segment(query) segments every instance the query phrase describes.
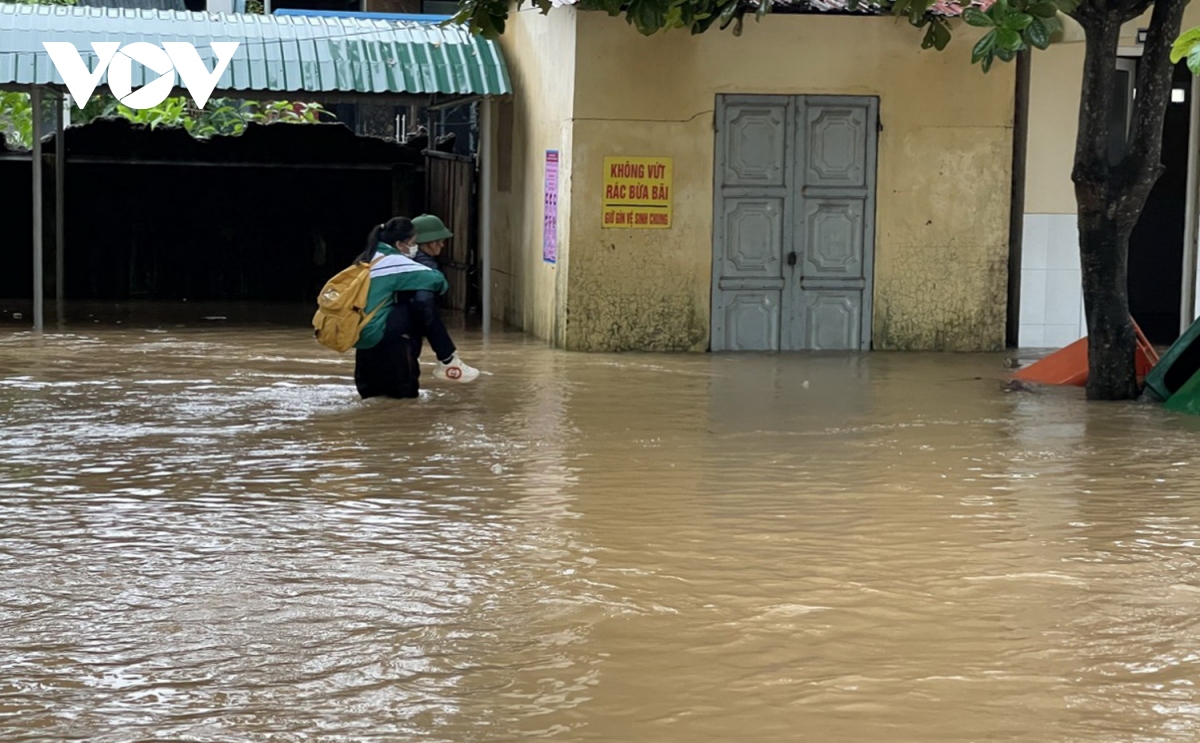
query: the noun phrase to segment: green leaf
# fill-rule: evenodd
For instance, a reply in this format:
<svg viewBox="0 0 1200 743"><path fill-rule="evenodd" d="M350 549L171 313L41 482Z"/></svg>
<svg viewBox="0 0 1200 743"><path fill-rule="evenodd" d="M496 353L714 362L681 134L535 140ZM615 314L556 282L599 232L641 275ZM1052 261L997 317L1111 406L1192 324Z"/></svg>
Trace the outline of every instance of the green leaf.
<svg viewBox="0 0 1200 743"><path fill-rule="evenodd" d="M1027 12L1039 18L1048 18L1055 17L1058 11L1058 6L1053 2L1046 1L1034 4L1027 9Z"/></svg>
<svg viewBox="0 0 1200 743"><path fill-rule="evenodd" d="M626 15L642 34L649 35L663 29L666 21L665 6L658 0L631 0L626 9ZM545 0L548 4L550 0Z"/></svg>
<svg viewBox="0 0 1200 743"><path fill-rule="evenodd" d="M724 29L731 23L738 10L738 4L737 0L730 0L723 8L718 17L720 22L720 28Z"/></svg>
<svg viewBox="0 0 1200 743"><path fill-rule="evenodd" d="M934 0L911 0L908 12L910 24L918 28L923 27L929 18L928 10L932 7Z"/></svg>
<svg viewBox="0 0 1200 743"><path fill-rule="evenodd" d="M487 12L481 12L469 17L471 21L470 26L471 30L483 37L494 40L502 34L503 30L502 22L498 24L495 16Z"/></svg>
<svg viewBox="0 0 1200 743"><path fill-rule="evenodd" d="M1023 47L1023 42L1021 36L1017 31L1004 27L996 30L996 50L998 55L1003 59L1003 55L999 52L1006 51L1013 52L1017 51Z"/></svg>
<svg viewBox="0 0 1200 743"><path fill-rule="evenodd" d="M935 35L937 26L935 24L929 26L922 40L921 45L921 49L929 49L934 47L936 42Z"/></svg>
<svg viewBox="0 0 1200 743"><path fill-rule="evenodd" d="M994 59L993 55L990 53L981 59L981 66L984 73L989 72L992 65Z"/></svg>
<svg viewBox="0 0 1200 743"><path fill-rule="evenodd" d="M945 49L951 38L951 31L945 22L937 19L931 21L924 37L921 45L923 49L928 49L933 48L940 51Z"/></svg>
<svg viewBox="0 0 1200 743"><path fill-rule="evenodd" d="M1170 57L1172 64L1176 64L1190 53L1196 46L1200 45L1200 27L1189 29L1173 42Z"/></svg>
<svg viewBox="0 0 1200 743"><path fill-rule="evenodd" d="M1034 20L1026 30L1025 37L1029 44L1039 49L1043 50L1047 49L1051 41L1051 35L1042 19L1039 18Z"/></svg>
<svg viewBox="0 0 1200 743"><path fill-rule="evenodd" d="M1187 54L1187 65L1188 67L1194 75L1200 75L1200 46L1196 46Z"/></svg>
<svg viewBox="0 0 1200 743"><path fill-rule="evenodd" d="M952 34L948 25L944 22L939 21L934 23L934 47L939 51L943 51L947 46L951 40Z"/></svg>
<svg viewBox="0 0 1200 743"><path fill-rule="evenodd" d="M1033 16L1025 13L1017 13L1007 17L1004 22L1004 27L1016 31L1021 31L1028 27L1034 19Z"/></svg>
<svg viewBox="0 0 1200 743"><path fill-rule="evenodd" d="M994 30L985 34L974 46L972 52L972 63L979 62L991 56L995 47L996 42L997 32Z"/></svg>
<svg viewBox="0 0 1200 743"><path fill-rule="evenodd" d="M962 16L963 20L969 25L977 27L991 27L995 26L994 21L986 14L974 7L970 7L963 11Z"/></svg>

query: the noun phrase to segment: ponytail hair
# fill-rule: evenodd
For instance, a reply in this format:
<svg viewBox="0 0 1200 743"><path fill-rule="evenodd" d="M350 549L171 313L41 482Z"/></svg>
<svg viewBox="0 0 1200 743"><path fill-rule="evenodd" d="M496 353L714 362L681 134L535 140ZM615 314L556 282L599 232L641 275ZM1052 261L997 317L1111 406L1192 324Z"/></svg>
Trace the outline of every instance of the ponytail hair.
<svg viewBox="0 0 1200 743"><path fill-rule="evenodd" d="M370 261L376 252L379 242L394 247L396 243L406 243L416 235L416 229L412 221L406 217L394 217L386 222L375 226L368 235L366 247L356 261Z"/></svg>

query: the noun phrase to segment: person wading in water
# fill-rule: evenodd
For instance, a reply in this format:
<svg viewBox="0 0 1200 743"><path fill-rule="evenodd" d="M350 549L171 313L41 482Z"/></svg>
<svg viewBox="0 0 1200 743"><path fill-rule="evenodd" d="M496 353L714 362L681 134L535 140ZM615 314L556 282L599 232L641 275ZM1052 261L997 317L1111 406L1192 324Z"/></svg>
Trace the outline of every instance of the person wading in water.
<svg viewBox="0 0 1200 743"><path fill-rule="evenodd" d="M366 312L375 314L363 328L356 344L355 371L356 388L363 399L374 397L418 398L420 370L418 360L423 336L427 336L440 362L434 373L435 378L457 381L470 381L478 377L478 371L462 363L457 357L455 348L438 314L424 311L412 298L415 292L428 292L431 296L444 293L449 286L441 272L420 264L406 255L415 245L416 229L412 221L403 217L396 217L370 231L366 250L355 260L375 262L371 269Z"/></svg>

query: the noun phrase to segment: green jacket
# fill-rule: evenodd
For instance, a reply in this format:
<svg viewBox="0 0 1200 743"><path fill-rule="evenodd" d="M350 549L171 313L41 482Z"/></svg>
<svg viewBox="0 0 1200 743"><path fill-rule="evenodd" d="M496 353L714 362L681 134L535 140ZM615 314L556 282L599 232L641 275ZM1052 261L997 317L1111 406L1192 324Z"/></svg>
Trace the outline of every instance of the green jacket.
<svg viewBox="0 0 1200 743"><path fill-rule="evenodd" d="M383 336L387 318L395 304L397 292L426 290L444 295L448 288L448 283L442 273L422 265L403 255L390 246L380 242L371 260L378 260L372 267L368 292L367 313L376 313L362 329L355 347L361 349L371 348L378 344Z"/></svg>

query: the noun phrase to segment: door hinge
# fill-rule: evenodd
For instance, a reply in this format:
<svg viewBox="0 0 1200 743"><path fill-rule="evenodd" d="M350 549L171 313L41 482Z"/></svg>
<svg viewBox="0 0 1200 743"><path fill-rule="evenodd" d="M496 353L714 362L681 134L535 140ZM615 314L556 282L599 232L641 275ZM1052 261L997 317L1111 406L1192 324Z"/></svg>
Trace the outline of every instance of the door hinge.
<svg viewBox="0 0 1200 743"><path fill-rule="evenodd" d="M797 262L797 255L795 251L793 251L788 253L787 260L787 264L790 266L795 266Z"/></svg>
<svg viewBox="0 0 1200 743"><path fill-rule="evenodd" d="M884 127L881 118L877 118L877 133L881 133L884 131Z"/></svg>

